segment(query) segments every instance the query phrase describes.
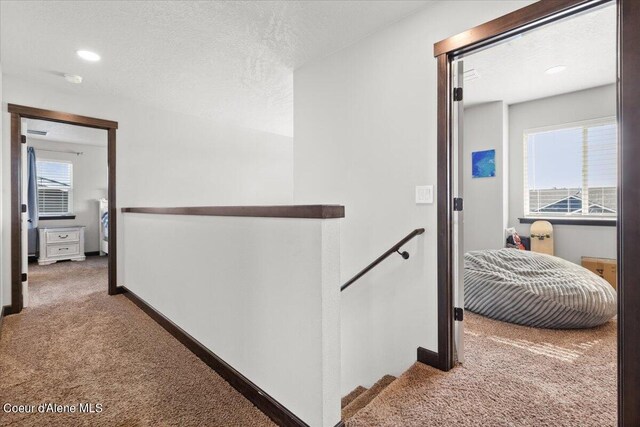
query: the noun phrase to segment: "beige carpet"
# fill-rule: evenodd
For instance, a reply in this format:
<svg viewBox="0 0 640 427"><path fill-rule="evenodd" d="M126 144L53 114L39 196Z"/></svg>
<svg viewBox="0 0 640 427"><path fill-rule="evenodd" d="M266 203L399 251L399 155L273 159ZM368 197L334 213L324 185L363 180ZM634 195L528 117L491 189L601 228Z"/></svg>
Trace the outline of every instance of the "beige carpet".
<svg viewBox="0 0 640 427"><path fill-rule="evenodd" d="M272 426L271 421L182 345L122 295L107 297L106 258L93 257L84 262L72 263L68 262L45 266L29 265L31 306L18 315L5 317L0 342L0 403L27 404L53 403L67 405L82 403L100 403L104 409L100 414L0 414L0 425L22 426Z"/></svg>
<svg viewBox="0 0 640 427"><path fill-rule="evenodd" d="M465 364L445 373L417 363L384 390L369 405L359 412L346 425L351 427L392 426L616 426L616 322L612 321L598 328L587 330L564 331L535 329L496 321L465 312L466 335Z"/></svg>
<svg viewBox="0 0 640 427"><path fill-rule="evenodd" d="M348 394L341 399L341 408L343 409L347 406L356 398L360 395L367 390L367 389L361 386L358 386Z"/></svg>
<svg viewBox="0 0 640 427"><path fill-rule="evenodd" d="M42 267L30 264L31 306L18 315L5 317L0 338L0 403L26 404L55 403L59 404L100 403L105 409L99 414L0 414L0 425L21 426L273 426L270 420L150 318L123 296L107 297L106 258L94 257L79 263L61 263ZM466 363L446 374L418 363L387 387L347 423L350 427L381 426L615 426L616 420L616 322L592 330L560 331L534 329L495 321L466 313Z"/></svg>
<svg viewBox="0 0 640 427"><path fill-rule="evenodd" d="M106 293L107 287L107 257L90 256L84 262L60 262L42 267L36 263L30 263L28 267L30 297L28 306L33 308L66 303L83 298L93 293L100 292Z"/></svg>
<svg viewBox="0 0 640 427"><path fill-rule="evenodd" d="M389 375L385 375L372 386L368 389L364 391L356 397L347 405L342 409L341 420L347 420L355 415L359 411L366 406L391 383L397 378Z"/></svg>

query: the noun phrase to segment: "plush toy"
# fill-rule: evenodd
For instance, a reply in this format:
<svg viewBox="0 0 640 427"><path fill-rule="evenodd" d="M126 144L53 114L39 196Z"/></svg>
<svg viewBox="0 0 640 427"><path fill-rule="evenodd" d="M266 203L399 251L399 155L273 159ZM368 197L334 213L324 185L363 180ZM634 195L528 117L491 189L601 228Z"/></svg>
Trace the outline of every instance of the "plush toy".
<svg viewBox="0 0 640 427"><path fill-rule="evenodd" d="M521 250L525 250L526 249L520 238L519 234L516 231L513 235L513 239L514 243L517 247L517 249Z"/></svg>
<svg viewBox="0 0 640 427"><path fill-rule="evenodd" d="M523 242L521 238L515 229L516 228L506 228L506 234L508 235L507 240L507 247L522 250L528 250L526 246Z"/></svg>

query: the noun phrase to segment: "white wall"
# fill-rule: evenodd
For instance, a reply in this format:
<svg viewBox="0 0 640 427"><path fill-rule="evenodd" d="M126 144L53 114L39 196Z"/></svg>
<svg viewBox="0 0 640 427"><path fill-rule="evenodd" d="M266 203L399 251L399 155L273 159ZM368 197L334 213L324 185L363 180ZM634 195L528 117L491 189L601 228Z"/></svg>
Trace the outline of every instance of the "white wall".
<svg viewBox="0 0 640 427"><path fill-rule="evenodd" d="M237 205L242 204L290 204L292 200L292 138L214 123L187 115L168 112L144 106L127 99L83 94L82 87L73 86L67 91L57 91L44 86L36 85L12 76L3 75L3 115L4 125L2 137L3 211L3 230L9 230L10 195L9 120L5 104L13 103L118 121L120 127L117 134L117 179L118 207L141 206ZM10 301L10 237L8 232L3 234L2 276L5 301ZM123 266L123 248L119 247L118 264ZM121 266L118 271L120 284L123 270ZM122 233L119 229L118 238L122 243Z"/></svg>
<svg viewBox="0 0 640 427"><path fill-rule="evenodd" d="M5 295L4 287L5 289L4 279L5 275L4 271L5 267L9 269L9 264L4 264L4 252L5 231L3 215L4 217L4 210L3 205L5 196L0 197L0 308L4 307ZM6 194L3 184L4 173L0 173L0 188L2 188L3 195ZM0 80L0 101L4 99L3 96L4 95L3 90L2 77ZM4 135L4 120L0 120L0 136ZM0 152L0 162L4 165L3 155L4 157L4 148ZM2 67L0 63L0 78L2 73ZM8 283L7 286L11 287Z"/></svg>
<svg viewBox="0 0 640 427"><path fill-rule="evenodd" d="M104 130L104 146L83 145L36 139L27 137L27 145L36 149L36 155L39 160L64 160L73 163L73 207L76 218L72 220L39 220L38 228L49 227L61 227L75 225L85 225L85 252L95 252L100 250L99 237L99 224L98 220L99 210L98 199L107 198L108 180L107 155L107 132ZM80 156L67 152L69 151L83 152ZM58 152L42 151L38 149L57 150Z"/></svg>
<svg viewBox="0 0 640 427"><path fill-rule="evenodd" d="M407 262L397 256L390 258L342 294L342 394L359 384L368 386L385 374L399 374L416 360L417 346L437 351L437 309L436 272L437 264L436 205L416 205L414 199L415 185L436 184L436 99L436 62L432 54L435 42L524 6L530 2L506 1L457 1L436 3L330 56L304 66L294 72L294 196L296 204L318 200L346 205L346 215L342 231L342 282L348 279L416 227L426 227L426 233L405 246L412 256Z"/></svg>
<svg viewBox="0 0 640 427"><path fill-rule="evenodd" d="M340 420L340 360L339 337L340 329L339 288L340 269L339 220L264 218L198 217L163 215L125 214L121 224L124 231L124 282L126 286L311 426L334 427Z"/></svg>
<svg viewBox="0 0 640 427"><path fill-rule="evenodd" d="M498 101L465 108L464 113L463 156L462 166L463 171L464 227L464 252L483 249L498 249L504 247L504 230L508 222L506 206L508 202L508 176L509 164L503 160L508 159L507 108L503 102ZM496 149L496 173L495 177L477 178L472 178L472 152Z"/></svg>
<svg viewBox="0 0 640 427"><path fill-rule="evenodd" d="M509 106L510 158L511 169L509 207L510 224L515 227L521 235L529 235L530 224L520 224L517 219L524 216L523 187L523 132L528 129L543 127L612 116L616 116L616 88L614 84L513 105ZM616 227L565 225L554 225L554 233L555 255L579 264L582 256L616 258Z"/></svg>

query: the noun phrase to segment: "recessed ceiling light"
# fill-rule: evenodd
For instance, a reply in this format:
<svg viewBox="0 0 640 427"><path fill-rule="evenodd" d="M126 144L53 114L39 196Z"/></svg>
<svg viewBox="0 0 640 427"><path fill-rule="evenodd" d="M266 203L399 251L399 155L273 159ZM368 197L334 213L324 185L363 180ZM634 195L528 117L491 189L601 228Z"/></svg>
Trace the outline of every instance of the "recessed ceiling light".
<svg viewBox="0 0 640 427"><path fill-rule="evenodd" d="M77 52L78 56L85 60L92 62L100 61L101 57L96 53L91 51L85 50L78 50Z"/></svg>
<svg viewBox="0 0 640 427"><path fill-rule="evenodd" d="M71 83L78 84L82 83L83 79L81 76L77 75L65 74L64 76L65 80L66 80Z"/></svg>
<svg viewBox="0 0 640 427"><path fill-rule="evenodd" d="M561 72L565 70L566 68L567 67L563 65L559 65L550 68L545 71L545 74L556 74Z"/></svg>

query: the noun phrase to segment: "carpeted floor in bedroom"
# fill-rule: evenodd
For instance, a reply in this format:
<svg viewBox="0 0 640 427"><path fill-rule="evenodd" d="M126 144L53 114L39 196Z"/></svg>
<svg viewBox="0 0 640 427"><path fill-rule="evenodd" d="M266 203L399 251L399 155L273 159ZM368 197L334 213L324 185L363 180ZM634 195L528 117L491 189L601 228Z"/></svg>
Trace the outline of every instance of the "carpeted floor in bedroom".
<svg viewBox="0 0 640 427"><path fill-rule="evenodd" d="M124 296L107 296L106 258L90 257L84 262L67 262L41 267L30 263L31 305L20 314L4 318L0 340L0 402L18 404L57 403L61 404L100 403L105 409L99 414L0 414L0 425L41 426L263 426L274 425L268 418ZM444 373L417 363L387 387L346 424L352 427L410 426L614 426L616 421L616 321L591 330L561 331L535 329L508 324L468 313L465 317L466 364Z"/></svg>
<svg viewBox="0 0 640 427"><path fill-rule="evenodd" d="M446 374L418 362L392 383L347 423L347 427L420 426L565 426L597 427L615 426L617 409L616 372L616 320L611 321L599 328L580 330L554 330L530 328L497 321L467 312L465 316L465 363Z"/></svg>

